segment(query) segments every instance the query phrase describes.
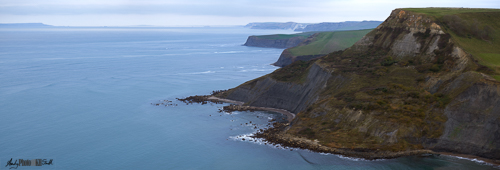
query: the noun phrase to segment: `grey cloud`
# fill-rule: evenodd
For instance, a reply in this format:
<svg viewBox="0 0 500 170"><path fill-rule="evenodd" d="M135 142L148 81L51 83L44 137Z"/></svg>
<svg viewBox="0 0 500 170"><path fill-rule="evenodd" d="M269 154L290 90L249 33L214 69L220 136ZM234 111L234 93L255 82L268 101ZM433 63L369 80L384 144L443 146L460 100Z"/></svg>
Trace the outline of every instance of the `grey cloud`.
<svg viewBox="0 0 500 170"><path fill-rule="evenodd" d="M238 17L245 16L255 16L259 17L263 16L276 17L281 17L302 16L306 13L310 15L315 12L313 11L307 10L307 7L301 7L293 6L296 4L278 5L263 5L257 1L256 2L238 3L220 3L200 4L194 3L190 5L173 4L169 5L165 4L147 5L133 5L129 4L121 5L48 5L14 6L0 6L0 14L25 15L70 15L93 14L168 14L191 15L202 15L225 16L234 16Z"/></svg>

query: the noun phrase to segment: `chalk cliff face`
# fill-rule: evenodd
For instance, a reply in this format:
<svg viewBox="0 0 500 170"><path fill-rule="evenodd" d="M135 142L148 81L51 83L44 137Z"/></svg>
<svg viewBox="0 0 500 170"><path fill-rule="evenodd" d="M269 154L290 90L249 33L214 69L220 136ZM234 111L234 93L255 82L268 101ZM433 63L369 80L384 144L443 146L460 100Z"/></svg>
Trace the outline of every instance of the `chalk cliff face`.
<svg viewBox="0 0 500 170"><path fill-rule="evenodd" d="M270 39L262 38L258 36L249 36L245 44L243 45L248 46L260 47L277 48L288 48L296 46L306 39L305 37L300 36L283 39Z"/></svg>
<svg viewBox="0 0 500 170"><path fill-rule="evenodd" d="M308 64L291 64L270 74L248 82L228 91L224 97L245 102L249 105L282 108L298 114L286 134L318 140L321 145L336 148L400 151L415 149L427 149L475 155L500 160L500 83L489 76L477 71L478 65L470 55L454 42L452 38L435 19L426 15L396 8L383 23L346 50L332 53ZM293 72L304 68L303 72Z"/></svg>

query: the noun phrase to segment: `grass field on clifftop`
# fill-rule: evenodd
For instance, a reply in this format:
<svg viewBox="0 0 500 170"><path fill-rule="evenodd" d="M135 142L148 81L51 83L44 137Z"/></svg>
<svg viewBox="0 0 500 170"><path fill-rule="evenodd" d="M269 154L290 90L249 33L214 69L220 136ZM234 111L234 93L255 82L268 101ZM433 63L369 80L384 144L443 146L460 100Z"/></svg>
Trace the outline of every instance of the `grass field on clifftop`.
<svg viewBox="0 0 500 170"><path fill-rule="evenodd" d="M455 42L467 52L473 55L478 60L479 64L486 66L493 71L488 73L496 79L500 81L500 9L479 9L457 8L409 8L405 10L431 15L441 22L444 27L444 31L452 35ZM486 33L484 32L489 32L488 36L481 37L475 34ZM493 29L489 31L485 29Z"/></svg>
<svg viewBox="0 0 500 170"><path fill-rule="evenodd" d="M331 52L345 49L351 46L369 32L374 29L367 29L365 30L346 31L324 32L320 33L314 38L312 43L302 46L294 47L288 50L295 56L314 55L331 53Z"/></svg>
<svg viewBox="0 0 500 170"><path fill-rule="evenodd" d="M306 38L310 36L316 32L303 32L305 33L289 34L277 34L267 35L257 36L257 37L265 39L287 39L295 37L302 37Z"/></svg>
<svg viewBox="0 0 500 170"><path fill-rule="evenodd" d="M463 13L468 13L487 12L499 12L499 9L478 8L477 8L403 8L403 10L406 10L419 13L425 14L437 17L441 17L445 15L451 15Z"/></svg>

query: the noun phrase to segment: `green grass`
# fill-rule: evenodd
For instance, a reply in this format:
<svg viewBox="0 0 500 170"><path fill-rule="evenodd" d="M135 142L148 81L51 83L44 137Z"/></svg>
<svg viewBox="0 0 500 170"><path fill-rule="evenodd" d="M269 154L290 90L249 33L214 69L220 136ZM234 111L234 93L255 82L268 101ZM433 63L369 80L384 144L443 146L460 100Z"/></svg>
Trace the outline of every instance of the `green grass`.
<svg viewBox="0 0 500 170"><path fill-rule="evenodd" d="M324 32L320 33L314 38L313 42L303 46L299 46L289 49L289 53L290 52L295 56L311 55L326 54L336 51L345 49L351 46L369 32L374 29L365 29L367 30L344 31L328 32Z"/></svg>
<svg viewBox="0 0 500 170"><path fill-rule="evenodd" d="M265 39L287 39L295 37L302 37L306 38L310 36L316 32L303 32L305 33L289 34L279 34L267 35L257 36L257 37Z"/></svg>
<svg viewBox="0 0 500 170"><path fill-rule="evenodd" d="M405 10L420 13L429 15L437 17L440 17L446 15L452 15L464 13L468 13L487 12L498 12L499 10L500 9L476 8L403 8L403 10Z"/></svg>
<svg viewBox="0 0 500 170"><path fill-rule="evenodd" d="M289 82L293 82L301 84L301 83L305 82L305 79L308 71L311 66L316 60L305 61L301 61L299 60L285 67L276 70L271 74L270 74L273 79L280 81Z"/></svg>
<svg viewBox="0 0 500 170"><path fill-rule="evenodd" d="M479 56L483 61L489 64L496 65L496 66L500 66L500 53L480 53Z"/></svg>
<svg viewBox="0 0 500 170"><path fill-rule="evenodd" d="M500 81L500 75L493 75L495 76L491 76L494 78L499 81Z"/></svg>

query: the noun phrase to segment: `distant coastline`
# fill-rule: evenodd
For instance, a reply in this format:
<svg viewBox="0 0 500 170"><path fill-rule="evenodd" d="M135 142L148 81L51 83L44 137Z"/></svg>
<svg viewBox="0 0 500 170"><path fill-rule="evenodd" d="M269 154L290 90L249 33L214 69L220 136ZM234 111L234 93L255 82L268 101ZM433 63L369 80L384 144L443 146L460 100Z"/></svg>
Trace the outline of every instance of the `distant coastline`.
<svg viewBox="0 0 500 170"><path fill-rule="evenodd" d="M55 27L51 25L47 25L42 23L0 23L0 28L38 28Z"/></svg>

